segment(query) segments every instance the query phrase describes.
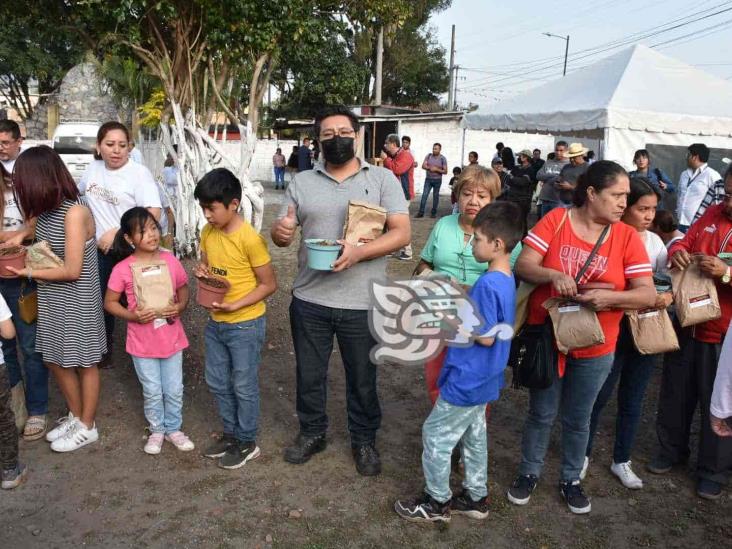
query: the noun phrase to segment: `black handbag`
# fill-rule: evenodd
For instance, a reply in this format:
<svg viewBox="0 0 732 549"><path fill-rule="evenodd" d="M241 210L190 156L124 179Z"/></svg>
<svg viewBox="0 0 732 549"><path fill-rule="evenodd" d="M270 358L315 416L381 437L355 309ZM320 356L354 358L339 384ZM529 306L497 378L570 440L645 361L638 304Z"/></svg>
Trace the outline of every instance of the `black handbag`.
<svg viewBox="0 0 732 549"><path fill-rule="evenodd" d="M524 387L531 389L545 389L550 387L558 377L558 367L557 352L555 348L554 334L551 320L548 315L546 321L542 324L525 324L512 340L509 357L508 364L513 370L512 384L513 388ZM610 225L604 228L587 259L575 278L575 282L579 282L592 261L608 232Z"/></svg>

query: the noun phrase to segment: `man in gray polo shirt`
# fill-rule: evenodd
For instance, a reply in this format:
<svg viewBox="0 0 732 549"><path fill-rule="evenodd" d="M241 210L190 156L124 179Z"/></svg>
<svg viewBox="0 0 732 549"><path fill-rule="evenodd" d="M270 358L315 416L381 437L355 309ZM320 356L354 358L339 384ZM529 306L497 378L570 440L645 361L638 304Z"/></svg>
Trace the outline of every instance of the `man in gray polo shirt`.
<svg viewBox="0 0 732 549"><path fill-rule="evenodd" d="M272 225L271 236L277 247L289 246L294 240L298 224L302 232L298 260L299 270L293 285L293 297L290 307L290 319L297 366L297 412L300 424L300 431L293 445L285 449L284 458L291 463L300 464L309 460L312 455L325 449L328 420L326 413L327 372L335 334L346 373L348 424L357 471L365 477L380 474L381 465L375 442L376 432L380 426L381 414L376 385L376 367L370 360L370 350L375 344L368 325L368 311L371 306L369 288L371 279L384 279L386 275L386 257L409 243L411 239L408 206L399 182L391 171L368 164L355 157L358 120L351 110L345 107L330 107L315 117L315 132L320 140L324 161L316 163L312 170L297 174L285 192L279 219ZM318 271L307 268L307 250L301 240L312 238L333 240L341 239L350 200L367 201L383 207L387 210L386 232L371 242L356 247L342 241L343 249L332 271Z"/></svg>

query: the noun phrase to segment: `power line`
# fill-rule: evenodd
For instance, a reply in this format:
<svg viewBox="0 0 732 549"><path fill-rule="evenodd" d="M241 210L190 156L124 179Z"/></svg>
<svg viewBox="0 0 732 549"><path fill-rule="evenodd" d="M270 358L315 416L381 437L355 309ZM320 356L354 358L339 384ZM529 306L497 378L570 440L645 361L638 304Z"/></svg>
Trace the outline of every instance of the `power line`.
<svg viewBox="0 0 732 549"><path fill-rule="evenodd" d="M580 52L570 55L570 59L573 63L577 61L598 55L633 43L695 23L726 12L732 11L732 6L712 13L707 14L685 22L676 24L670 27L659 28L656 26L654 32L645 31L645 35L641 32L632 34L627 37L609 42L583 51L589 52L582 55L578 55ZM490 80L488 83L492 84L514 80L517 77L524 77L529 74L533 74L542 72L559 67L561 63L556 64L551 64L527 70L508 71L505 76ZM697 31L686 36L697 34L708 31L713 28L721 25L721 23ZM732 2L727 2L722 5L728 5ZM674 39L664 42L671 43ZM720 7L719 5L711 9L716 9ZM676 37L680 40L683 37Z"/></svg>

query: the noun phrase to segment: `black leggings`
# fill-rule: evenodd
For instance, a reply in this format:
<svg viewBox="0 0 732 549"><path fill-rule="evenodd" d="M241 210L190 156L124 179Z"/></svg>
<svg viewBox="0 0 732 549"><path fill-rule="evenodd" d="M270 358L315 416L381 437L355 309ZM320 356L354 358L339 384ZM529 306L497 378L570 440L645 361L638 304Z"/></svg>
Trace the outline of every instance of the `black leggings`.
<svg viewBox="0 0 732 549"><path fill-rule="evenodd" d="M11 391L7 369L4 364L0 364L0 465L3 470L10 470L15 468L18 464L18 432L16 426L14 413L11 409Z"/></svg>

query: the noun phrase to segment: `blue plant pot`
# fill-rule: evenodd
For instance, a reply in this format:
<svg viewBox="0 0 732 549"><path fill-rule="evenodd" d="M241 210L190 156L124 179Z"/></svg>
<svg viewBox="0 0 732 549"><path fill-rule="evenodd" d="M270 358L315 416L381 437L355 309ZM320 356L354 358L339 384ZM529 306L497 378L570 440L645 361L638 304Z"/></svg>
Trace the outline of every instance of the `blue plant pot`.
<svg viewBox="0 0 732 549"><path fill-rule="evenodd" d="M308 267L315 270L330 271L333 269L333 265L337 259L342 247L333 240L323 239L306 239L305 242L308 252Z"/></svg>

